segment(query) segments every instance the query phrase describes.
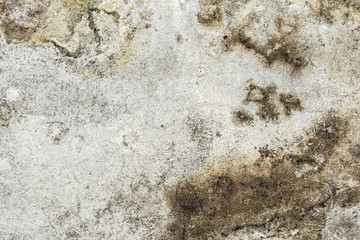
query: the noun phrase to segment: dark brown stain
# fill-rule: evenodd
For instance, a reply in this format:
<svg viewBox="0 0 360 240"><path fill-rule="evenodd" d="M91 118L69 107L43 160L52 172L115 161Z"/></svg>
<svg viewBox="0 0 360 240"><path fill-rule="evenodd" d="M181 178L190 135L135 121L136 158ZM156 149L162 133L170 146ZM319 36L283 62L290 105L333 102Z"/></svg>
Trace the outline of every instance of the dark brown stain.
<svg viewBox="0 0 360 240"><path fill-rule="evenodd" d="M239 110L232 113L233 117L233 119L232 119L235 124L240 125L245 124L249 124L254 121L254 117L249 113L243 110Z"/></svg>
<svg viewBox="0 0 360 240"><path fill-rule="evenodd" d="M208 27L213 26L219 25L223 22L225 14L224 9L222 5L217 5L219 6L210 6L204 7L204 8L201 12L197 14L197 19L199 23L203 25Z"/></svg>
<svg viewBox="0 0 360 240"><path fill-rule="evenodd" d="M278 151L274 149L269 148L267 144L266 146L262 147L261 148L260 146L258 151L260 155L259 161L261 162L265 161L265 160L270 158L271 159L278 158L280 155L279 151Z"/></svg>
<svg viewBox="0 0 360 240"><path fill-rule="evenodd" d="M298 149L300 150L300 154L288 154L287 156L292 162L296 166L300 166L304 164L311 165L317 167L318 172L323 170L323 168L328 162L329 157L334 153L336 147L341 140L345 138L347 133L349 130L349 122L345 119L339 116L332 110L327 114L326 118L314 125L312 131L308 132L307 138L297 144ZM319 161L319 156L323 161Z"/></svg>
<svg viewBox="0 0 360 240"><path fill-rule="evenodd" d="M308 65L308 62L304 56L304 47L301 47L295 40L293 32L284 32L283 27L285 24L282 19L278 18L276 22L277 30L278 34L273 34L264 45L259 44L250 37L245 34L246 27L240 25L231 29L229 36L223 37L224 46L226 50L231 50L235 47L240 45L244 47L245 49L250 50L259 55L264 59L267 66L271 66L275 62L279 61L291 65L294 69L294 71L297 71Z"/></svg>
<svg viewBox="0 0 360 240"><path fill-rule="evenodd" d="M280 114L278 110L278 108L275 103L275 99L277 96L276 86L268 86L264 88L258 85L252 84L250 84L247 88L248 93L247 94L246 101L249 102L254 102L259 106L259 110L256 114L263 120L276 122L279 118Z"/></svg>
<svg viewBox="0 0 360 240"><path fill-rule="evenodd" d="M288 93L283 93L279 95L280 99L280 101L283 105L285 114L288 116L291 115L292 111L296 110L301 111L303 110L300 99L294 94Z"/></svg>
<svg viewBox="0 0 360 240"><path fill-rule="evenodd" d="M360 201L359 188L337 188L335 182L336 175L325 169L328 163L334 152L345 140L350 127L348 119L338 116L334 111L330 111L326 116L316 123L304 139L299 140L293 153L286 153L282 149L272 150L267 147L260 148L260 159L251 165L244 164L246 157L241 157L237 159L223 159L196 176L181 180L176 184L165 187L165 198L174 218L173 223L169 225L168 234L164 239L207 239L218 236L227 236L233 232L249 227L264 228L271 237L287 237L294 231L299 230L291 239L322 239L321 232L326 222L326 212L333 203L343 207L352 206ZM298 176L297 172L298 166L307 163L313 164L310 159L315 159L315 155L321 155L326 159L317 171L310 171ZM293 161L295 155L297 160Z"/></svg>
<svg viewBox="0 0 360 240"><path fill-rule="evenodd" d="M290 116L293 111L302 111L303 109L300 99L295 94L291 93L284 93L278 94L276 87L277 86L271 85L264 87L252 83L246 88L247 92L247 96L245 100L247 102L253 102L257 104L259 108L258 112L256 114L263 120L268 122L279 123L280 117L282 110L286 116Z"/></svg>
<svg viewBox="0 0 360 240"><path fill-rule="evenodd" d="M6 127L8 127L10 123L10 121L12 117L12 110L10 106L9 106L5 100L1 100L3 101L0 101L0 120L1 126Z"/></svg>

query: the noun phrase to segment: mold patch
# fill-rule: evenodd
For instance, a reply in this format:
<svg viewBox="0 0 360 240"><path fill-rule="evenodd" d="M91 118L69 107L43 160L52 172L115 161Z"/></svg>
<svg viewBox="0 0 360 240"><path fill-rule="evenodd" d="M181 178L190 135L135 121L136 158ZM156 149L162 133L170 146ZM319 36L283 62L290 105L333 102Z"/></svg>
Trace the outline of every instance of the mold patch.
<svg viewBox="0 0 360 240"><path fill-rule="evenodd" d="M259 106L259 110L256 114L263 120L268 121L277 122L279 119L280 114L278 110L275 102L277 94L276 89L274 86L269 86L265 88L259 86L254 84L250 84L247 88L248 93L247 94L246 101L249 102L254 102Z"/></svg>
<svg viewBox="0 0 360 240"><path fill-rule="evenodd" d="M240 125L245 124L249 124L254 121L254 117L249 113L243 110L239 110L232 113L233 117L232 120L235 124Z"/></svg>
<svg viewBox="0 0 360 240"><path fill-rule="evenodd" d="M299 144L299 148L302 150L303 154L309 156L317 154L320 154L327 158L332 155L336 147L341 140L345 138L350 126L347 119L339 116L334 111L330 111L325 118L314 126L313 131L308 134L308 139L301 144Z"/></svg>
<svg viewBox="0 0 360 240"><path fill-rule="evenodd" d="M302 111L303 109L302 105L300 100L295 94L285 93L278 94L275 86L262 87L258 85L254 84L250 84L247 88L247 96L245 100L247 102L253 102L257 104L259 108L258 112L256 113L261 119L269 122L278 123L280 119L281 113L279 112L283 111L286 116L290 116L293 111ZM283 107L280 106L283 105Z"/></svg>
<svg viewBox="0 0 360 240"><path fill-rule="evenodd" d="M250 23L243 23L231 28L229 36L224 37L223 42L226 50L233 50L237 46L243 46L245 50L250 50L264 59L267 66L271 66L274 62L282 62L291 65L295 70L299 70L304 67L308 65L308 62L304 56L304 48L297 43L295 39L295 31L293 27L286 25L282 19L278 18L275 23L277 31L268 38L266 43L264 44L259 43L246 34L246 31Z"/></svg>
<svg viewBox="0 0 360 240"><path fill-rule="evenodd" d="M296 111L302 111L303 109L300 99L294 94L289 94L291 93L285 94L283 93L279 95L280 99L280 101L282 104L284 108L284 111L287 116L291 115L292 111L298 110Z"/></svg>
<svg viewBox="0 0 360 240"><path fill-rule="evenodd" d="M270 169L266 166L255 167L235 166L226 166L226 169L210 169L210 174L191 179L181 183L167 192L169 205L178 220L169 229L174 237L170 239L207 239L213 231L226 235L245 227L261 225L270 222L279 222L281 226L276 229L271 229L272 232L282 232L286 234L285 229L292 230L303 228L300 233L302 237L317 235L316 230L324 225L325 221L324 209L320 208L330 199L329 190L327 185L308 178L297 178L288 162ZM319 211L314 217L316 207Z"/></svg>
<svg viewBox="0 0 360 240"><path fill-rule="evenodd" d="M326 222L326 214L329 208L334 202L343 207L352 206L360 201L357 187L336 187L337 175L325 168L333 168L328 163L337 147L346 139L349 128L349 120L340 117L333 112L329 112L324 118L316 123L313 131L298 144L294 153L286 153L282 150L272 150L267 147L260 148L261 152L260 160L251 165L247 164L248 158L223 159L199 175L186 179L165 188L165 198L175 221L168 227L169 235L163 239L204 239L225 237L242 229L264 227L267 236L297 239L321 239L321 232ZM299 162L293 160L293 156L297 155L300 159L307 157L315 159L318 154L323 155L326 160L323 167L316 171L311 171L298 176L297 171ZM303 145L310 146L303 149Z"/></svg>

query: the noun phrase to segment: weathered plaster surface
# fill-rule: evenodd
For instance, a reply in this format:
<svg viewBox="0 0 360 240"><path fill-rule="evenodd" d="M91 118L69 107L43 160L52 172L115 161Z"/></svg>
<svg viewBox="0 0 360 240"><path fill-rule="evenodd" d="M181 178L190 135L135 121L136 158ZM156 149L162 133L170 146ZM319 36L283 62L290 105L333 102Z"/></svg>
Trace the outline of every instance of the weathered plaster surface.
<svg viewBox="0 0 360 240"><path fill-rule="evenodd" d="M0 0L0 209L0 239L261 239L360 239L360 233L360 80L360 1L310 0L172 0L163 1L137 0L22 0Z"/></svg>

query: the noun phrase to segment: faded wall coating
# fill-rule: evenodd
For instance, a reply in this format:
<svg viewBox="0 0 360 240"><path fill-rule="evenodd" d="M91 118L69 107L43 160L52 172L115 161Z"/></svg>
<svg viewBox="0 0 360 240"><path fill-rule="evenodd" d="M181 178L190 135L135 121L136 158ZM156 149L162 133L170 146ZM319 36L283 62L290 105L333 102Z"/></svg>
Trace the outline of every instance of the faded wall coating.
<svg viewBox="0 0 360 240"><path fill-rule="evenodd" d="M168 0L164 1L136 0L22 0L0 0L0 194L1 198L0 239L140 239L178 240L213 239L325 239L360 239L360 71L360 1L356 0Z"/></svg>

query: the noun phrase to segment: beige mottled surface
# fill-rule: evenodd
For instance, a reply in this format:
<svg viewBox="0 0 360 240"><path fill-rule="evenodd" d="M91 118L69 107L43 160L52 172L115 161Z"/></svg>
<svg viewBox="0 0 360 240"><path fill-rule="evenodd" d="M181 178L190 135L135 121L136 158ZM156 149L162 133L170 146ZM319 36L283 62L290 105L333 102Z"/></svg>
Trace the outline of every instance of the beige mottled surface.
<svg viewBox="0 0 360 240"><path fill-rule="evenodd" d="M360 1L310 0L175 0L161 1L139 0L30 0L0 0L0 213L0 239L172 239L176 240L215 239L322 239L327 240L360 239L360 80Z"/></svg>

